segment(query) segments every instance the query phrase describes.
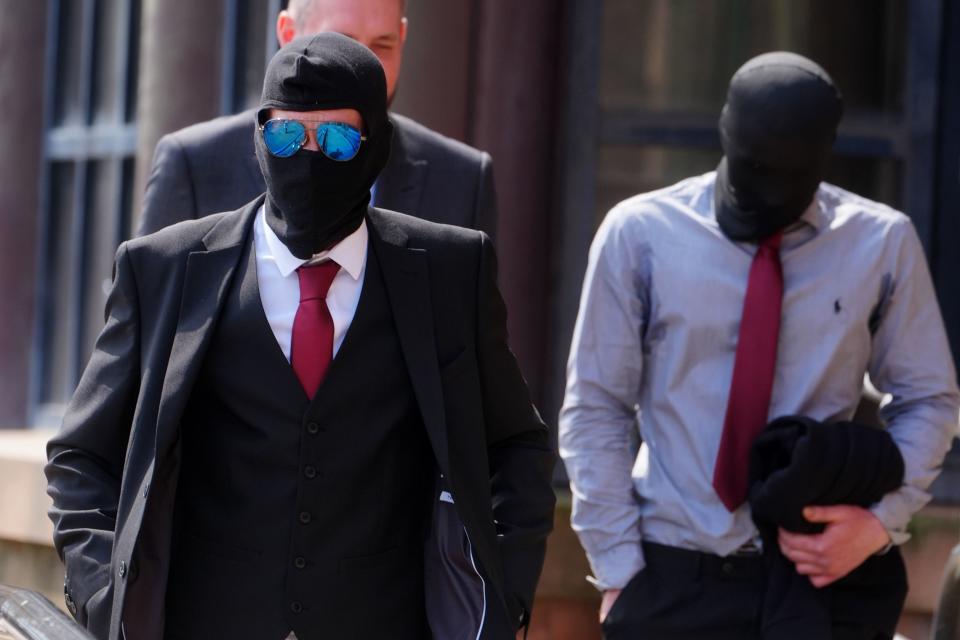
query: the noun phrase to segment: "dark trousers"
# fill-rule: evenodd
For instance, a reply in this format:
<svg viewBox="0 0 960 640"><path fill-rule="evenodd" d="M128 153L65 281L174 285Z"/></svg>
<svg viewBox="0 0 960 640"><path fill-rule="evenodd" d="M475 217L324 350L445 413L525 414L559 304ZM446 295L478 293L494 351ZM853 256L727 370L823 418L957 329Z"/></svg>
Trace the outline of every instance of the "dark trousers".
<svg viewBox="0 0 960 640"><path fill-rule="evenodd" d="M761 640L760 625L766 582L764 561L760 555L723 557L651 543L643 543L647 566L626 585L602 624L604 640ZM878 640L891 637L845 625L832 629L832 640L861 639Z"/></svg>

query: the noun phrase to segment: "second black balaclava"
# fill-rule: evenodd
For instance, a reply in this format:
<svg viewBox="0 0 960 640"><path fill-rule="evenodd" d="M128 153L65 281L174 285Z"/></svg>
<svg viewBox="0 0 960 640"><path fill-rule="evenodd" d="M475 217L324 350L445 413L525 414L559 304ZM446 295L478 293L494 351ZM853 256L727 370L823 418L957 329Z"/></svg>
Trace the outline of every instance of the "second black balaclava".
<svg viewBox="0 0 960 640"><path fill-rule="evenodd" d="M332 246L359 227L369 202L370 190L389 156L392 127L387 116L385 75L376 55L359 43L341 34L331 32L296 38L276 53L267 67L258 119L261 124L268 119L270 108L298 111L307 111L354 108L362 115L365 138L356 157L348 161L334 161L321 152L301 149L289 158L274 157L266 148L261 133L257 131L255 139L256 153L267 187L265 207L267 223L294 256L305 259Z"/></svg>
<svg viewBox="0 0 960 640"><path fill-rule="evenodd" d="M737 241L758 241L794 223L810 204L823 177L842 112L842 98L829 76L821 67L807 58L789 52L772 52L755 57L742 66L732 77L718 127L725 156L718 165L714 200L718 222L725 235Z"/></svg>

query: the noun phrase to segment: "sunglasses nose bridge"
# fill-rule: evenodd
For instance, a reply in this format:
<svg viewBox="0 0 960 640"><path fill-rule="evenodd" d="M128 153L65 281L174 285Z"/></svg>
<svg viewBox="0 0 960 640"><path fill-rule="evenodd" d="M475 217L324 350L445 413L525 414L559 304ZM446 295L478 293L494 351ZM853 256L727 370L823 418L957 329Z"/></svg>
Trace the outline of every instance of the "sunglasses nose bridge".
<svg viewBox="0 0 960 640"><path fill-rule="evenodd" d="M320 151L317 135L317 125L313 124L305 126L305 140L301 148L310 151Z"/></svg>

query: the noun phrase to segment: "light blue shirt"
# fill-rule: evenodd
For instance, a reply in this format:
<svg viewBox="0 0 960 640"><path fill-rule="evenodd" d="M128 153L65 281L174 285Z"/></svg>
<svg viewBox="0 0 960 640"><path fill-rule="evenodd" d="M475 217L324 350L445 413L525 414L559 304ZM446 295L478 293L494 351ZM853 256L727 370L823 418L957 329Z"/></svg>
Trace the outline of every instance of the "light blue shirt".
<svg viewBox="0 0 960 640"><path fill-rule="evenodd" d="M730 241L721 233L713 211L713 172L622 202L607 214L592 244L568 366L566 398L560 415L560 452L568 470L573 496L572 524L586 550L599 588L621 588L644 566L641 539L726 556L757 535L747 504L730 514L711 485L722 430L745 291L755 245ZM851 419L859 402L865 372L879 390L892 396L881 412L905 460L905 483L871 508L897 544L906 540L905 527L910 517L930 499L927 489L939 471L957 426L960 403L952 358L922 249L909 218L893 209L824 183L800 221L786 232L781 251L784 293L776 369L769 418L797 413L828 422Z"/></svg>

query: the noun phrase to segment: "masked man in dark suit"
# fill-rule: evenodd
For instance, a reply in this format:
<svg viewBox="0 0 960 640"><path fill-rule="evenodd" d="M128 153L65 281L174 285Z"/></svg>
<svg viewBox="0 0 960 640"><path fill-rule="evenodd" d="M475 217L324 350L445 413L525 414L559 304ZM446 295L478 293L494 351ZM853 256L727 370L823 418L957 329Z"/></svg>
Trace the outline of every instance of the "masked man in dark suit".
<svg viewBox="0 0 960 640"><path fill-rule="evenodd" d="M158 143L144 199L138 235L147 234L174 223L240 207L266 189L254 152L255 110L248 111L200 123L162 137ZM372 188L372 204L435 222L479 229L494 238L497 214L490 155L441 135L401 115L389 115L394 130L389 160ZM370 48L380 59L387 78L388 100L392 100L396 87L407 28L403 0L291 0L288 9L278 15L276 32L281 47L297 36L332 31L348 35Z"/></svg>
<svg viewBox="0 0 960 640"><path fill-rule="evenodd" d="M49 442L47 467L56 545L65 562L67 607L99 638L135 640L168 638L309 639L331 638L510 638L527 622L555 505L550 480L554 454L506 340L505 309L495 281L495 258L487 235L369 207L369 190L387 159L391 141L383 70L372 52L344 35L324 33L296 39L278 52L267 69L255 148L268 192L238 210L183 223L120 245L104 328L57 436Z"/></svg>

